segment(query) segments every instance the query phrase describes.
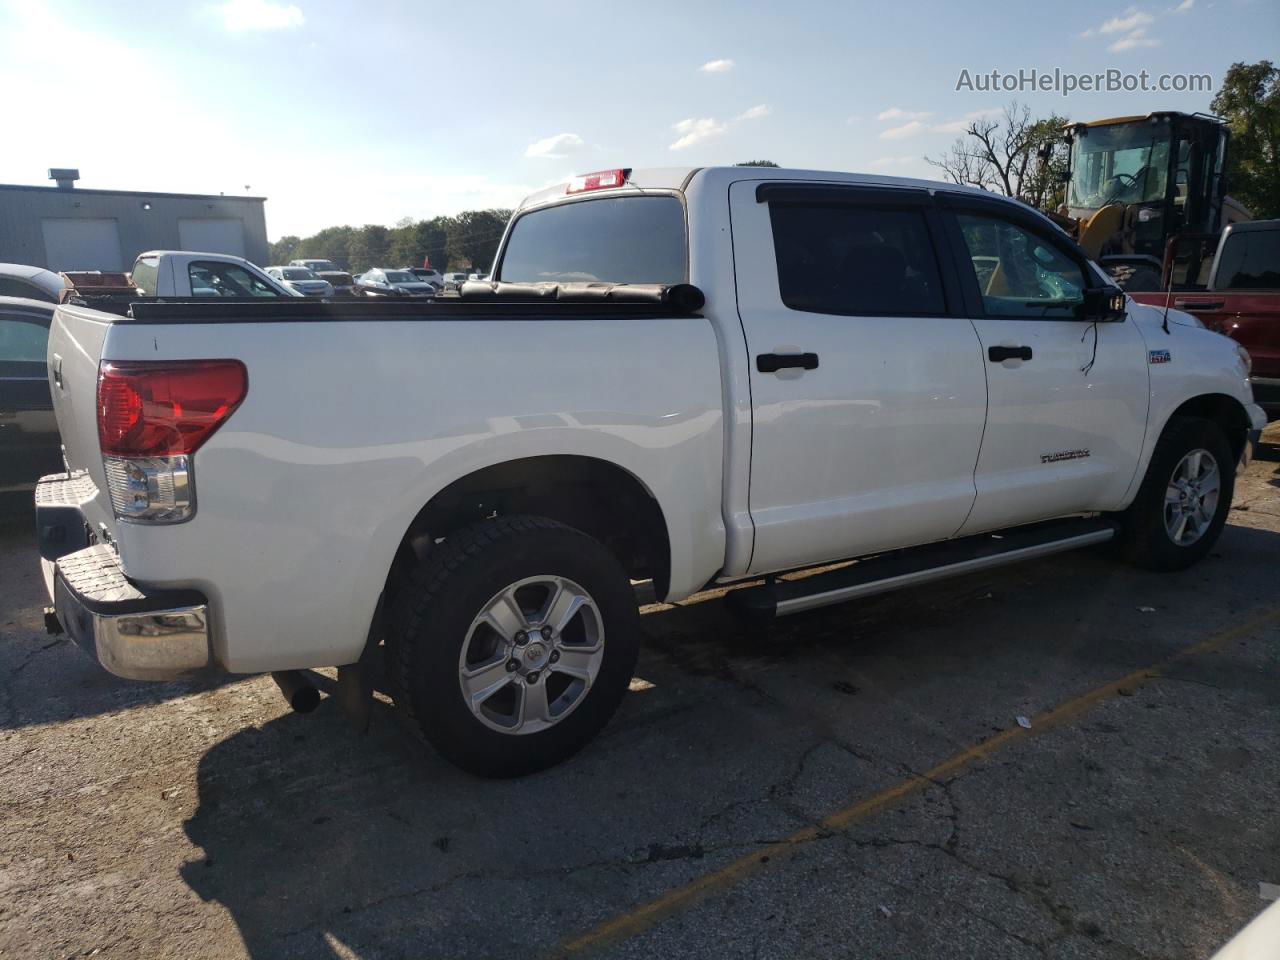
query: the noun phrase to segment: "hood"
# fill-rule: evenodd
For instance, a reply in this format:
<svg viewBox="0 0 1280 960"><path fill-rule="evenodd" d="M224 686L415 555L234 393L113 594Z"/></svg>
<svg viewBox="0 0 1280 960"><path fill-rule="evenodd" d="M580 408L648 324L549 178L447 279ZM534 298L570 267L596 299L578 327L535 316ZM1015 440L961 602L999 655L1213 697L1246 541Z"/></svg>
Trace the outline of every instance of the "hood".
<svg viewBox="0 0 1280 960"><path fill-rule="evenodd" d="M395 289L413 293L420 293L433 292L436 288L434 284L424 281L408 282L392 284Z"/></svg>
<svg viewBox="0 0 1280 960"><path fill-rule="evenodd" d="M1131 312L1137 323L1145 328L1155 327L1159 328L1163 326L1165 311L1163 306L1158 307L1146 304L1140 304L1130 298L1129 303ZM1204 329L1204 325L1198 318L1191 314L1171 307L1168 311L1168 323L1172 325Z"/></svg>

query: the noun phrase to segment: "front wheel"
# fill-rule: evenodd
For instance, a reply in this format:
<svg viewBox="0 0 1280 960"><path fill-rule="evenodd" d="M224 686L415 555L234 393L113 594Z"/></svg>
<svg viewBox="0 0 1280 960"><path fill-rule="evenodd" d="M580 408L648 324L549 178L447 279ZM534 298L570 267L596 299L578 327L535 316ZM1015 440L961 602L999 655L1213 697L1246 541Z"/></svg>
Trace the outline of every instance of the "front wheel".
<svg viewBox="0 0 1280 960"><path fill-rule="evenodd" d="M454 764L477 775L495 777L519 776L552 766L576 752L608 722L626 692L638 654L638 610L627 574L611 552L586 534L543 517L506 517L480 523L449 536L401 589L389 622L388 647L396 705L412 727Z"/></svg>
<svg viewBox="0 0 1280 960"><path fill-rule="evenodd" d="M1148 470L1133 504L1122 515L1121 545L1127 558L1137 566L1160 571L1182 570L1194 564L1212 548L1225 524L1234 490L1234 462L1230 447L1221 429L1211 421L1197 418L1179 418L1171 421L1157 442Z"/></svg>

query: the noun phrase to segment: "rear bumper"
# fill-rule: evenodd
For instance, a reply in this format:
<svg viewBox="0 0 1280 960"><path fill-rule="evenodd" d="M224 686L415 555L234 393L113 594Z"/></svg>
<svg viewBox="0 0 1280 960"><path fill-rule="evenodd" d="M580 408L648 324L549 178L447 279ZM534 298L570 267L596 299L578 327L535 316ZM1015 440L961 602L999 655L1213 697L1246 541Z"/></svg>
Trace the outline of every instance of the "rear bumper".
<svg viewBox="0 0 1280 960"><path fill-rule="evenodd" d="M115 550L107 544L83 544L92 535L74 524L68 510L77 493L74 487L79 481L62 474L42 478L37 487L36 508L41 544L42 573L58 624L80 648L98 661L108 672L134 680L169 680L203 673L211 666L208 600L193 590L156 590L139 587L127 578ZM63 546L53 547L49 532L61 530L56 542Z"/></svg>

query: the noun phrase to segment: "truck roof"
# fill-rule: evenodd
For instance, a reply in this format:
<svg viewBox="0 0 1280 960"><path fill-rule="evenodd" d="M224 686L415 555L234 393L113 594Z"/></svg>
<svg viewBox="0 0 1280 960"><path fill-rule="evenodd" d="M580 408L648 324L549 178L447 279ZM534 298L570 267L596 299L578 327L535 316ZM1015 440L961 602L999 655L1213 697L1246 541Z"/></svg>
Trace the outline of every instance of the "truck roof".
<svg viewBox="0 0 1280 960"><path fill-rule="evenodd" d="M777 168L725 166L721 167L661 167L631 169L627 178L627 187L603 190L599 195L643 192L647 189L684 192L695 177L713 187L741 180L799 180L922 188L991 195L986 190L939 181L872 174L792 168ZM517 211L563 199L566 195L567 181L544 188L526 197L517 207Z"/></svg>

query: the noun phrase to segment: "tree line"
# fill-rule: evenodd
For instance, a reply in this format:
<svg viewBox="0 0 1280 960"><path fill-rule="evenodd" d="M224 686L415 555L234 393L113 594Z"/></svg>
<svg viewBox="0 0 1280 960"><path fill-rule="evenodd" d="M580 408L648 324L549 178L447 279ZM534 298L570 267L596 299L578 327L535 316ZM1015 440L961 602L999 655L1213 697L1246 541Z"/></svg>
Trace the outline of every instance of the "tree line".
<svg viewBox="0 0 1280 960"><path fill-rule="evenodd" d="M376 224L328 227L309 237L285 236L269 245L269 258L272 264L287 264L290 260L310 258L331 260L341 268L357 273L376 267L420 266L428 257L432 267L440 271L488 271L512 211L508 209L485 209L415 221L406 217L392 227Z"/></svg>

